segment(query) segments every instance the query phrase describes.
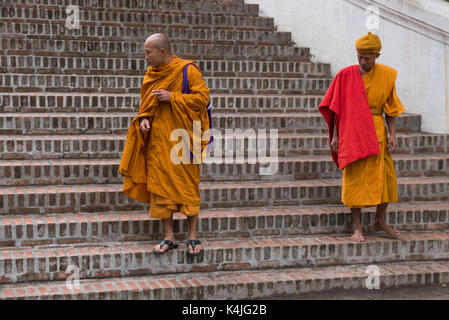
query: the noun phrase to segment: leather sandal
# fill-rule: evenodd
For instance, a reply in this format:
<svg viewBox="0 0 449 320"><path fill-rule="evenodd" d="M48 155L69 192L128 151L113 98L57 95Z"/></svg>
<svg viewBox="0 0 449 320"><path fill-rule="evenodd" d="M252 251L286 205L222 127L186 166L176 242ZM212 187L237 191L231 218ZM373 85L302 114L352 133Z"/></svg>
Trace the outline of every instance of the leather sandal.
<svg viewBox="0 0 449 320"><path fill-rule="evenodd" d="M194 252L196 246L202 243L201 242L200 240L187 240L186 245L187 243L187 247L191 246ZM187 254L187 255L193 257L195 256L199 256L203 251L203 249L202 249L197 253L190 253L190 251L188 247Z"/></svg>
<svg viewBox="0 0 449 320"><path fill-rule="evenodd" d="M165 254L167 252L173 249L174 249L178 248L178 244L174 244L172 241L168 240L162 240L159 245L160 246L159 250L160 248L161 250L164 245L168 245L168 248L164 251L157 251L153 249L153 253L159 255Z"/></svg>

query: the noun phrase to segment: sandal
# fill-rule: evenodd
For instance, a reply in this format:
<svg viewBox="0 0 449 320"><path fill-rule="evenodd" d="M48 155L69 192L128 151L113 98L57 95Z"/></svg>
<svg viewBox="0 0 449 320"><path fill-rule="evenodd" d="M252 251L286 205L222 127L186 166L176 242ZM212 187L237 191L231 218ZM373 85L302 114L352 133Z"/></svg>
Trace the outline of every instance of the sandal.
<svg viewBox="0 0 449 320"><path fill-rule="evenodd" d="M196 246L202 243L201 242L200 240L189 240L186 242L187 246L192 246L193 251L195 250L195 246ZM202 249L197 253L190 253L189 249L188 251L187 249L187 255L192 257L197 256L199 256L203 251L203 249Z"/></svg>
<svg viewBox="0 0 449 320"><path fill-rule="evenodd" d="M176 249L178 246L178 244L174 244L172 241L168 240L162 240L159 245L160 246L159 250L160 248L161 250L164 245L168 245L168 248L164 251L157 251L153 249L153 253L159 255L161 255L169 251L169 250Z"/></svg>

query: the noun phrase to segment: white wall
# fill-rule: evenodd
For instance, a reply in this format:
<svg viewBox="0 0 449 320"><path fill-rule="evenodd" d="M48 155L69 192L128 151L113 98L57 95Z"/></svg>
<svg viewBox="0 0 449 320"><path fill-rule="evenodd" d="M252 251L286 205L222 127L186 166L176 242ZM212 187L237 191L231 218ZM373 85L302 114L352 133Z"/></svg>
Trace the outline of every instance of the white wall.
<svg viewBox="0 0 449 320"><path fill-rule="evenodd" d="M279 31L290 31L297 46L311 48L312 60L331 63L333 76L344 66L357 64L356 53L354 45L356 39L369 31L379 34L383 45L382 54L378 62L392 67L398 70L397 88L399 96L407 112L422 115L422 131L437 133L449 133L449 4L441 0L247 0L244 2L259 4L261 15L274 18ZM367 20L373 21L373 13L366 10L371 5L375 5L379 8L378 29L367 29Z"/></svg>

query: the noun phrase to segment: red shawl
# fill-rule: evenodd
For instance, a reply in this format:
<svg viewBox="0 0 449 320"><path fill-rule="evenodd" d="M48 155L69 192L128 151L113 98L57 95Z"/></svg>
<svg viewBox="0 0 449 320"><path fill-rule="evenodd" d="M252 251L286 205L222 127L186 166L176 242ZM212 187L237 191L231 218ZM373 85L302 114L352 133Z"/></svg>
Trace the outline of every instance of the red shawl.
<svg viewBox="0 0 449 320"><path fill-rule="evenodd" d="M339 136L338 154L331 151L333 160L341 171L349 164L355 161L379 154L380 152L376 133L362 77L361 76L358 65L355 65L344 68L337 74L319 107L319 110L327 122L329 130L329 141L332 141L334 126L336 123Z"/></svg>

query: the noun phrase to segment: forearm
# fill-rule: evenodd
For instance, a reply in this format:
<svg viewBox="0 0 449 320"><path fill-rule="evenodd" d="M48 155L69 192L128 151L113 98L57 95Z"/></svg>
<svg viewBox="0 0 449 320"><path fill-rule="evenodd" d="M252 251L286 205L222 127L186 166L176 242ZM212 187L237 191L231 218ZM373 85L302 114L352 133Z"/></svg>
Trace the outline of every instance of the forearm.
<svg viewBox="0 0 449 320"><path fill-rule="evenodd" d="M396 132L395 131L395 117L393 117L386 115L386 120L389 132L391 136L395 136Z"/></svg>
<svg viewBox="0 0 449 320"><path fill-rule="evenodd" d="M338 129L336 117L334 114L333 127L333 137L337 137L338 139Z"/></svg>

